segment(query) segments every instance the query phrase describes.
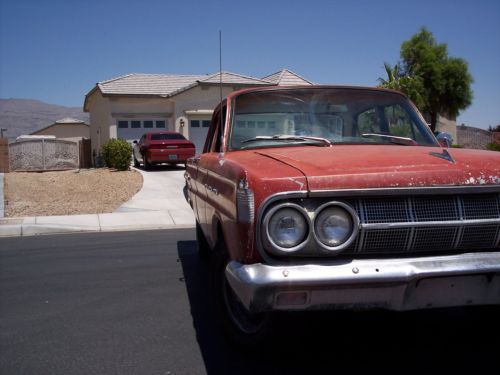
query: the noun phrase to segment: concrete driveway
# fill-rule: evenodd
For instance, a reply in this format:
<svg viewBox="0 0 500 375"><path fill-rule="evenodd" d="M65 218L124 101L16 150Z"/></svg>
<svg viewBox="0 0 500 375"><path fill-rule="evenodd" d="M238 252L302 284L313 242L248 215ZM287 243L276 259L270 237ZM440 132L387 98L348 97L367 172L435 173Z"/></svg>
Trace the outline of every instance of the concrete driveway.
<svg viewBox="0 0 500 375"><path fill-rule="evenodd" d="M185 198L183 192L184 184L184 175L185 169L180 167L153 166L151 170L145 171L140 168L133 168L143 175L143 186L141 190L128 201L119 207L115 212L122 213L152 211L168 211L174 220L174 222L176 217L186 219L191 218L194 226L194 215L192 210Z"/></svg>

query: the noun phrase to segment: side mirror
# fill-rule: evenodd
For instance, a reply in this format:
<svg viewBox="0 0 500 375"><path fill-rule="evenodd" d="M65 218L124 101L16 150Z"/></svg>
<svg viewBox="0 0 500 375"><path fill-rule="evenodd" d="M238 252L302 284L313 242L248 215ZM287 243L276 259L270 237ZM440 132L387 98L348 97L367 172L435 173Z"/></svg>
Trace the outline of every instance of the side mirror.
<svg viewBox="0 0 500 375"><path fill-rule="evenodd" d="M440 132L436 137L440 145L447 148L451 147L453 143L453 139L452 136L448 133L444 132Z"/></svg>

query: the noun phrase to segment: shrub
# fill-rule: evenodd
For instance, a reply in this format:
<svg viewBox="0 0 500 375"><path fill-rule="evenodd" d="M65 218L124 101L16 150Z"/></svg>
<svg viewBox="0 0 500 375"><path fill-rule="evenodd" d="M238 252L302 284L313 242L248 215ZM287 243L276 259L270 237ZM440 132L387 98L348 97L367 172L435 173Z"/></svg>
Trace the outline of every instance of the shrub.
<svg viewBox="0 0 500 375"><path fill-rule="evenodd" d="M102 146L102 152L103 158L105 163L108 167L123 171L128 170L131 162L132 154L132 148L128 142L124 140L118 139L111 139Z"/></svg>
<svg viewBox="0 0 500 375"><path fill-rule="evenodd" d="M500 143L494 142L487 144L486 148L489 150L494 151L500 151Z"/></svg>

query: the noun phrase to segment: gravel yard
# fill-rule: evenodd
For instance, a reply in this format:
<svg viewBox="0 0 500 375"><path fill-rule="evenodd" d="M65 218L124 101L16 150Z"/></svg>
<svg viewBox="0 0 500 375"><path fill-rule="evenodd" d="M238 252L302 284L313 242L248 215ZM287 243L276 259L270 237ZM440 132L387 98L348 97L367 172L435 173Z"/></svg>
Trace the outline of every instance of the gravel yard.
<svg viewBox="0 0 500 375"><path fill-rule="evenodd" d="M5 217L41 216L87 214L105 213L112 212L138 192L142 186L142 175L134 170L128 171L118 171L102 168L39 173L35 172L14 172L5 174Z"/></svg>

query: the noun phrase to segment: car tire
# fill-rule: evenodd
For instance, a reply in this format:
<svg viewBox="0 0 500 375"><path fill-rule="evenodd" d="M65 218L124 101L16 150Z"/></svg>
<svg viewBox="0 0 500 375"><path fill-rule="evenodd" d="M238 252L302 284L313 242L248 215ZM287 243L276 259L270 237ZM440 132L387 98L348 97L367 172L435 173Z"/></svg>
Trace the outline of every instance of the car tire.
<svg viewBox="0 0 500 375"><path fill-rule="evenodd" d="M209 259L212 251L201 228L197 220L196 222L196 233L197 247L197 251L199 258L205 261Z"/></svg>
<svg viewBox="0 0 500 375"><path fill-rule="evenodd" d="M140 168L140 165L137 159L136 159L135 155L133 155L133 159L134 167L138 168L139 166Z"/></svg>
<svg viewBox="0 0 500 375"><path fill-rule="evenodd" d="M253 314L248 312L233 291L226 278L225 274L225 270L229 261L229 257L223 238L219 238L211 255L210 264L211 286L212 295L214 302L215 312L216 316L220 317L219 322L223 333L227 340L240 347L252 350L269 345L273 340L273 323L274 317L272 313L261 313Z"/></svg>
<svg viewBox="0 0 500 375"><path fill-rule="evenodd" d="M143 166L144 170L149 170L151 168L151 164L148 162L146 154L144 154L143 157Z"/></svg>

